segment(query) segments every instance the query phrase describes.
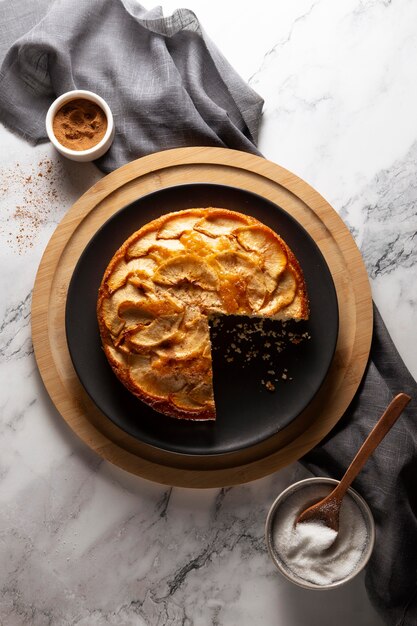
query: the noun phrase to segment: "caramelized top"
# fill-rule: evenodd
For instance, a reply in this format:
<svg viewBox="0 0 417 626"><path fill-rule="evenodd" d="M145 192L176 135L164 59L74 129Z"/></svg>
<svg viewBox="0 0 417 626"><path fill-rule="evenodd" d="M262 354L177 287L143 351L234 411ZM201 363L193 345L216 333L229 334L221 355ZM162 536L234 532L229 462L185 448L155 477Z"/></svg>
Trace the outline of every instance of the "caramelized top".
<svg viewBox="0 0 417 626"><path fill-rule="evenodd" d="M115 254L105 273L99 294L98 315L104 348L116 373L129 389L168 415L198 419L214 419L214 407L208 317L222 314L246 315L281 319L309 317L303 277L297 262L286 244L271 230L253 218L223 209L191 209L166 215L148 224L132 235Z"/></svg>

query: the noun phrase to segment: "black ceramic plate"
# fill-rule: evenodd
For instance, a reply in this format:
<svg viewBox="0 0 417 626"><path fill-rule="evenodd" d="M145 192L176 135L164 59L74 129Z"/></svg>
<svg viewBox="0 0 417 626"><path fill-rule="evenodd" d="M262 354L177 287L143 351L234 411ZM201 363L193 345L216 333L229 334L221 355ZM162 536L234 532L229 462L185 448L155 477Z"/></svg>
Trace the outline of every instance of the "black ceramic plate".
<svg viewBox="0 0 417 626"><path fill-rule="evenodd" d="M289 424L309 403L323 382L334 354L338 333L338 305L333 281L325 260L313 240L293 217L265 198L241 189L221 185L200 183L183 185L163 189L140 198L111 217L95 234L84 251L74 271L69 287L66 306L66 329L68 345L73 364L81 382L95 403L109 419L138 440L164 450L193 455L221 454L246 448L265 440ZM215 330L213 357L214 385L217 413L217 422L195 422L170 418L156 412L129 393L114 375L102 350L96 317L96 301L98 289L107 264L120 245L139 227L165 213L189 207L222 207L251 215L266 224L282 236L298 258L304 273L310 300L311 312L310 321L286 324L286 332L308 333L311 338L290 346L280 353L274 341L265 349L265 339L255 333L251 342L239 342L241 353L235 353L231 345L236 336L231 330L241 319L225 318L221 330ZM259 350L258 356L247 363L244 357L248 350ZM266 326L281 333L281 323L268 321ZM267 380L275 384L277 391L271 392L265 386ZM233 362L225 359L229 347Z"/></svg>

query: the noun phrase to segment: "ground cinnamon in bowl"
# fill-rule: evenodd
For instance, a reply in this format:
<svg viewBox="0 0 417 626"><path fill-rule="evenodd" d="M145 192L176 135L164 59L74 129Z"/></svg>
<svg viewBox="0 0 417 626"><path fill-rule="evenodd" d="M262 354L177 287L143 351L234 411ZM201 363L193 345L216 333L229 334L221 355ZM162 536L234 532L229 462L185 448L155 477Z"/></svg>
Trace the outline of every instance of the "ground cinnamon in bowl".
<svg viewBox="0 0 417 626"><path fill-rule="evenodd" d="M76 98L65 103L57 112L54 117L52 125L54 134L59 143L68 149L79 151L87 150L98 144L103 138L106 132L108 124L106 115L102 108L94 102L83 98Z"/></svg>

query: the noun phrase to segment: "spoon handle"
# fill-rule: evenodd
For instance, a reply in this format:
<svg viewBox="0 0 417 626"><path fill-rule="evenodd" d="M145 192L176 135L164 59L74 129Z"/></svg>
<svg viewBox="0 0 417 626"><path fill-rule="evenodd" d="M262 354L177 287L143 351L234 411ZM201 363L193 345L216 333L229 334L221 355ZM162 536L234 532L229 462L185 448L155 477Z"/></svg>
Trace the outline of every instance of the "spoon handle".
<svg viewBox="0 0 417 626"><path fill-rule="evenodd" d="M333 494L337 500L341 500L349 487L360 471L368 459L395 423L404 409L410 401L411 397L404 393L400 393L392 400L360 448Z"/></svg>

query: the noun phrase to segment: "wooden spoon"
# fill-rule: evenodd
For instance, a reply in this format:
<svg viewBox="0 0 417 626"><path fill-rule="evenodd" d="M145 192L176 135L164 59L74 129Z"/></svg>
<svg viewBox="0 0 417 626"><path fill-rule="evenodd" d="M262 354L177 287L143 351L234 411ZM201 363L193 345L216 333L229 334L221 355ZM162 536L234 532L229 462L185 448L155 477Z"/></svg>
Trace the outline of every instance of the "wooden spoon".
<svg viewBox="0 0 417 626"><path fill-rule="evenodd" d="M364 442L354 458L340 482L328 496L309 507L300 514L296 520L296 524L308 521L321 523L338 532L339 528L339 517L340 507L347 490L362 468L368 459L395 423L400 415L411 399L406 393L399 393L391 402Z"/></svg>

